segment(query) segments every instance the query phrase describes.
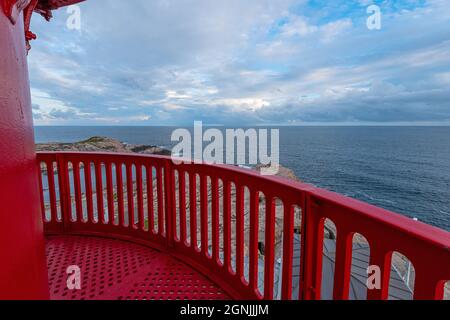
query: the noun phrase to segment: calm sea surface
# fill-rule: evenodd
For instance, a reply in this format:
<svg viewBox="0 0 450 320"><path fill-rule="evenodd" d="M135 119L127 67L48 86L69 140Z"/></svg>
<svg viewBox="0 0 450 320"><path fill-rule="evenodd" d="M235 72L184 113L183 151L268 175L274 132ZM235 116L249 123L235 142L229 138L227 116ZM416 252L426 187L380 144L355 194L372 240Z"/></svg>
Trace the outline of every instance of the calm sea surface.
<svg viewBox="0 0 450 320"><path fill-rule="evenodd" d="M306 182L388 209L442 228L450 231L450 127L281 127L280 132L280 160L281 164L294 170L297 176ZM105 136L114 138L127 143L156 145L170 148L173 144L169 139L174 128L170 127L35 127L36 142L72 142L86 139L92 136Z"/></svg>

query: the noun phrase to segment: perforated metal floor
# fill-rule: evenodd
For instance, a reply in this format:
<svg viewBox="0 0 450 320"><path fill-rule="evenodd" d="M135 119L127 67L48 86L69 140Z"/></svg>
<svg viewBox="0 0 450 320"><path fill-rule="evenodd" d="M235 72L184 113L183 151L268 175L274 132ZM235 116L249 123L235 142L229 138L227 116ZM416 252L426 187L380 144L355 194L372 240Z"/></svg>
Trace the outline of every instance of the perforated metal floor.
<svg viewBox="0 0 450 320"><path fill-rule="evenodd" d="M46 238L46 249L49 277L49 283L51 298L57 300L183 300L203 300L230 299L227 295L217 286L188 266L171 256L149 248L135 244L118 240L90 237L62 236L52 236ZM81 273L81 290L69 290L67 283L69 275L66 270L70 266L79 266Z"/></svg>

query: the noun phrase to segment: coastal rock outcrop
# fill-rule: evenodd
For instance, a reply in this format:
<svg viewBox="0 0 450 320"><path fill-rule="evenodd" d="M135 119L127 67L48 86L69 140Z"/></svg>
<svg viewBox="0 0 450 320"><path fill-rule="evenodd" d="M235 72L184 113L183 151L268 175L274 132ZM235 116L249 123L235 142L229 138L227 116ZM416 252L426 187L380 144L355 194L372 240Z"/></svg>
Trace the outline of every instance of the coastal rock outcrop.
<svg viewBox="0 0 450 320"><path fill-rule="evenodd" d="M47 143L37 144L36 147L37 151L64 151L71 152L69 151L78 152L104 152L127 153L154 154L152 155L171 155L170 151L157 146L145 145L127 144L111 138L105 137L91 137L90 139L72 143Z"/></svg>

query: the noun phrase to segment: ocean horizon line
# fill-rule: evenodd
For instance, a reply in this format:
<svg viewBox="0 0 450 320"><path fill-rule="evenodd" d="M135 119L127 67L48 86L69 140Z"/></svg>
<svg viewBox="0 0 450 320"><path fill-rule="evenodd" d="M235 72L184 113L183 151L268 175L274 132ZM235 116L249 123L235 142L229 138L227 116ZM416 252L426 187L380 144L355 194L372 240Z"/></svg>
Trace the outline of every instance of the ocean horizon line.
<svg viewBox="0 0 450 320"><path fill-rule="evenodd" d="M245 124L239 125L217 124L205 124L204 122L203 127L231 127L236 128L241 127L245 128L254 127L450 127L450 123L446 124L388 124L384 123L364 124L336 124L318 124L314 123L306 124ZM44 127L157 127L193 127L193 123L191 124L181 124L177 125L173 124L163 125L138 125L130 124L112 125L110 124L106 125L100 124L92 125L88 124L72 125L34 125L35 128Z"/></svg>

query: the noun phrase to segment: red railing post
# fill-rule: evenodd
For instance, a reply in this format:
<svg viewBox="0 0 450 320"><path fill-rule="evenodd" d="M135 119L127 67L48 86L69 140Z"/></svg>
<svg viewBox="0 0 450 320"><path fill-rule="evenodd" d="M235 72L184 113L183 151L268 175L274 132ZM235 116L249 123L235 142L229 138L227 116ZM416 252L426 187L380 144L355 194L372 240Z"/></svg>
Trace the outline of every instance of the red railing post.
<svg viewBox="0 0 450 320"><path fill-rule="evenodd" d="M42 174L41 163L42 162L38 161L38 175L39 191L39 195L40 199L42 220L45 222L43 223L47 222L46 216L46 212L44 200L43 187ZM47 175L49 175L48 168L47 166ZM52 220L52 217L49 219Z"/></svg>
<svg viewBox="0 0 450 320"><path fill-rule="evenodd" d="M381 288L375 289L367 290L367 300L387 300L389 292L389 286L391 267L391 261L392 253L386 254L383 248L377 246L376 242L372 241L371 244L370 260L369 265L379 266L381 270Z"/></svg>
<svg viewBox="0 0 450 320"><path fill-rule="evenodd" d="M300 240L301 238L300 245L300 252L299 263L300 267L299 272L299 279L298 298L299 300L303 300L305 299L304 272L304 262L303 258L305 250L305 245L303 237L305 235L306 231L306 193L302 191L301 195L300 204L299 208L300 206L301 214L300 212L301 225Z"/></svg>
<svg viewBox="0 0 450 320"><path fill-rule="evenodd" d="M107 197L108 215L108 223L112 225L114 225L114 214L115 210L114 205L114 192L112 176L112 164L111 162L107 162L106 164L105 162L106 178Z"/></svg>
<svg viewBox="0 0 450 320"><path fill-rule="evenodd" d="M292 277L293 243L294 214L293 204L289 203L284 203L283 209L284 209L283 239L283 250L282 281L282 285L281 300L290 300L292 297Z"/></svg>
<svg viewBox="0 0 450 320"><path fill-rule="evenodd" d="M301 237L302 252L301 253L301 284L302 298L305 300L320 300L321 294L322 263L323 245L323 236L324 232L320 217L316 213L320 204L313 199L310 194L306 193L305 198L305 203L303 217L304 217L303 226L303 231Z"/></svg>
<svg viewBox="0 0 450 320"><path fill-rule="evenodd" d="M349 294L352 257L352 246L353 234L349 232L345 229L339 225L337 233L336 251L335 262L334 287L333 294L333 300L348 300Z"/></svg>
<svg viewBox="0 0 450 320"><path fill-rule="evenodd" d="M200 211L201 243L201 251L205 258L209 258L208 235L208 197L209 199L208 190L208 185L207 181L208 179L207 175L203 174L200 177Z"/></svg>
<svg viewBox="0 0 450 320"><path fill-rule="evenodd" d="M211 185L212 209L212 254L213 258L216 263L220 264L219 249L219 215L220 205L219 184L217 178L212 178Z"/></svg>
<svg viewBox="0 0 450 320"><path fill-rule="evenodd" d="M231 260L231 183L227 180L223 180L223 218L224 227L223 232L224 262L226 269L229 273L232 273Z"/></svg>
<svg viewBox="0 0 450 320"><path fill-rule="evenodd" d="M154 222L154 201L153 178L153 167L148 165L145 166L146 170L147 193L147 208L148 216L147 214L148 223L148 227L149 231L153 234L155 233ZM118 173L117 178L118 184L118 190L121 190L119 186L122 182L122 177ZM123 207L122 209L119 203L119 216L123 213ZM120 204L121 198L121 191L118 191L119 197L119 202ZM117 173L121 172L121 170L118 170ZM122 225L122 222L119 223Z"/></svg>
<svg viewBox="0 0 450 320"><path fill-rule="evenodd" d="M87 219L88 223L93 223L94 221L94 209L93 205L92 184L91 161L86 161L88 162L84 162L85 185L86 198L87 212L88 210Z"/></svg>
<svg viewBox="0 0 450 320"><path fill-rule="evenodd" d="M414 300L433 300L442 299L443 293L444 283L440 284L439 281L435 281L433 275L426 274L421 272L421 270L416 271L416 276L414 288ZM439 289L438 287L439 284Z"/></svg>
<svg viewBox="0 0 450 320"><path fill-rule="evenodd" d="M55 183L55 175L54 164L53 160L49 161L46 161L47 175L49 191L49 196L50 206L51 218L50 220L54 223L56 223L58 219L57 210L56 190ZM62 198L62 196L59 197Z"/></svg>
<svg viewBox="0 0 450 320"><path fill-rule="evenodd" d="M191 247L198 251L198 247L197 224L197 176L194 172L190 172L189 179L189 193L190 209L189 207L190 215L190 241Z"/></svg>
<svg viewBox="0 0 450 320"><path fill-rule="evenodd" d="M259 193L254 190L251 190L250 195L250 236L249 243L250 241L249 250L249 285L254 292L258 292L258 247L259 225Z"/></svg>
<svg viewBox="0 0 450 320"><path fill-rule="evenodd" d="M164 168L162 167L156 167L157 177L157 193L158 215L158 231L159 235L164 237L167 236L166 222L165 213L167 210L167 201L165 200L165 196L163 192L164 183L163 180ZM164 204L165 201L165 206Z"/></svg>
<svg viewBox="0 0 450 320"><path fill-rule="evenodd" d="M242 185L236 184L236 245L236 272L240 279L243 280L245 279L244 274L244 188Z"/></svg>
<svg viewBox="0 0 450 320"><path fill-rule="evenodd" d="M265 221L265 255L264 282L264 300L273 300L274 292L274 262L275 252L274 248L275 244L275 202L271 194L266 194Z"/></svg>
<svg viewBox="0 0 450 320"><path fill-rule="evenodd" d="M62 222L63 232L66 233L70 231L71 214L70 187L70 183L68 171L68 164L63 154L57 154L56 157L57 166L58 174L58 181L60 198L61 216Z"/></svg>
<svg viewBox="0 0 450 320"><path fill-rule="evenodd" d="M73 171L74 183L75 199L76 219L78 222L83 220L82 219L83 215L82 196L80 177L80 163L81 162L77 161L72 163L73 167L72 169Z"/></svg>
<svg viewBox="0 0 450 320"><path fill-rule="evenodd" d="M167 160L164 166L164 189L165 211L165 225L167 246L170 248L173 247L174 241L174 233L176 220L175 216L176 212L176 209L174 205L176 202L175 187L174 189L175 184L174 179L175 179L174 172L171 161Z"/></svg>
<svg viewBox="0 0 450 320"><path fill-rule="evenodd" d="M128 227L133 228L134 228L135 223L134 222L134 190L133 179L132 162L127 162L126 165L126 173L127 199L128 221ZM102 201L98 200L97 200L99 204L102 204ZM101 180L98 181L101 183ZM102 211L103 213L103 208Z"/></svg>
<svg viewBox="0 0 450 320"><path fill-rule="evenodd" d="M179 195L179 203L180 209L179 207L180 219L180 238L179 240L187 246L187 237L186 232L187 234L186 223L186 181L185 172L181 170L178 171Z"/></svg>

